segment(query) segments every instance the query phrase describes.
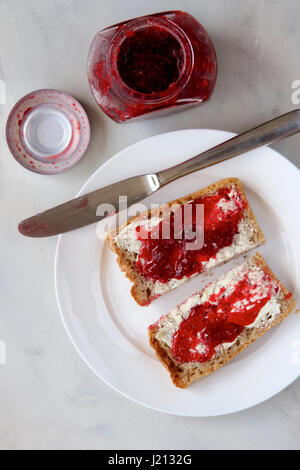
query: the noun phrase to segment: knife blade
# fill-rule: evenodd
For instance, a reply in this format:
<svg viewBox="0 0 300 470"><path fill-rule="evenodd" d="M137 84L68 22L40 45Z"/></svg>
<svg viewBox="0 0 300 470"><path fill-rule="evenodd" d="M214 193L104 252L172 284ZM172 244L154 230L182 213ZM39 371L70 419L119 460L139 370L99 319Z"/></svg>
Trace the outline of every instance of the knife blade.
<svg viewBox="0 0 300 470"><path fill-rule="evenodd" d="M23 221L19 225L19 229L20 233L26 236L37 238L51 236L70 231L99 221L105 217L97 214L100 204L105 204L108 208L107 215L119 207L119 196L127 196L130 206L144 199L158 189L159 185L156 175L152 175L136 176L108 186L72 200L41 213ZM111 205L111 210L108 209Z"/></svg>
<svg viewBox="0 0 300 470"><path fill-rule="evenodd" d="M182 177L239 155L264 145L270 144L300 132L300 110L294 110L235 137L180 164L166 170L156 173L137 176L112 184L43 212L21 222L18 227L21 234L26 236L35 238L46 237L68 232L99 221L110 214L99 214L98 209L101 204L106 204L117 212L119 211L119 196L126 196L128 207L141 201L172 181Z"/></svg>

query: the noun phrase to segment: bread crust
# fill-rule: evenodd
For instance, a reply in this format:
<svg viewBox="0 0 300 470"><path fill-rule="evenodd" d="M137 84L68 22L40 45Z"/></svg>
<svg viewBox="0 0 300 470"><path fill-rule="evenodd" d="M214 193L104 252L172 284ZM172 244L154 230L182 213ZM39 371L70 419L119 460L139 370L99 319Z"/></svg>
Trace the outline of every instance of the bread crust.
<svg viewBox="0 0 300 470"><path fill-rule="evenodd" d="M240 336L237 342L225 351L218 353L210 360L202 364L198 363L180 364L176 362L172 355L171 350L165 343L161 343L155 338L158 331L158 326L149 329L149 338L150 344L154 349L159 360L167 369L175 386L181 388L185 388L198 379L209 375L225 365L265 333L279 323L285 318L294 310L296 303L293 297L288 297L289 293L282 283L278 279L267 264L263 257L257 252L248 262L264 268L269 274L281 287L281 296L279 300L280 306L280 314L264 328L252 328L246 329Z"/></svg>
<svg viewBox="0 0 300 470"><path fill-rule="evenodd" d="M116 244L114 239L123 228L132 223L138 220L143 220L160 215L162 208L171 207L177 204L182 205L190 201L200 197L215 194L219 189L227 187L237 187L246 202L246 206L243 213L243 218L249 222L253 228L253 240L254 244L253 249L265 243L265 239L247 199L243 186L240 180L236 178L227 178L220 181L198 191L183 197L164 204L153 210L146 211L137 216L130 219L123 225L109 232L107 238L108 245L117 255L117 261L120 268L125 274L128 279L133 283L131 290L131 294L135 301L141 306L147 306L155 299L160 296L154 292L155 283L144 278L139 272L135 265L134 255L122 249ZM218 266L232 260L232 258L218 264ZM247 252L247 249L236 256L239 256ZM191 278L190 276L186 282Z"/></svg>

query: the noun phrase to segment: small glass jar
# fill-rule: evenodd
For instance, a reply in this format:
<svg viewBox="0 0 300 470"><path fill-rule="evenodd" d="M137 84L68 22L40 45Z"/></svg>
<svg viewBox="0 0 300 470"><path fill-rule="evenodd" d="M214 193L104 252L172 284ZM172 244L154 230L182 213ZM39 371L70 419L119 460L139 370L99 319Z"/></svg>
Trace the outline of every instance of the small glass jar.
<svg viewBox="0 0 300 470"><path fill-rule="evenodd" d="M193 16L181 11L171 11L155 14L123 22L105 29L97 33L92 42L88 60L88 77L92 92L98 104L106 114L118 123L144 117L151 117L157 114L167 113L202 103L208 100L213 92L217 75L217 62L216 53L212 42L208 34L202 26Z"/></svg>

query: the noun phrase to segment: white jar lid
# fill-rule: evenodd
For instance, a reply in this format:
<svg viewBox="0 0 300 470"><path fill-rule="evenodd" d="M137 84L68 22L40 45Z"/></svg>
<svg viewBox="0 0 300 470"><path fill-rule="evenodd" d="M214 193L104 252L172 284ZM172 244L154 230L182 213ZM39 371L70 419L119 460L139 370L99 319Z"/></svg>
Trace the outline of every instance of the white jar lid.
<svg viewBox="0 0 300 470"><path fill-rule="evenodd" d="M22 140L30 152L39 159L60 154L66 150L72 138L72 126L66 114L59 110L54 106L50 104L42 104L33 109L26 117L25 121L23 123L23 131Z"/></svg>
<svg viewBox="0 0 300 470"><path fill-rule="evenodd" d="M78 162L85 152L90 138L90 128L87 116L79 102L70 96L55 90L40 90L26 96L18 102L11 112L7 122L6 132L8 145L15 159L25 167L32 171L45 174L53 174L63 171Z"/></svg>

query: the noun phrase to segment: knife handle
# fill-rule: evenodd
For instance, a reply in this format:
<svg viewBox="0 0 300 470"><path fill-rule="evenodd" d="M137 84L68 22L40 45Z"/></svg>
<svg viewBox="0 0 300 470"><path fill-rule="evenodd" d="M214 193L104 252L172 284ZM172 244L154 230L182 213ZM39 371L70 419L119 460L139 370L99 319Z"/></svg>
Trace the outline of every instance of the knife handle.
<svg viewBox="0 0 300 470"><path fill-rule="evenodd" d="M300 109L299 109L280 116L257 127L239 135L180 164L171 168L158 173L159 180L162 186L172 181L184 176L224 161L264 145L270 144L300 132Z"/></svg>

